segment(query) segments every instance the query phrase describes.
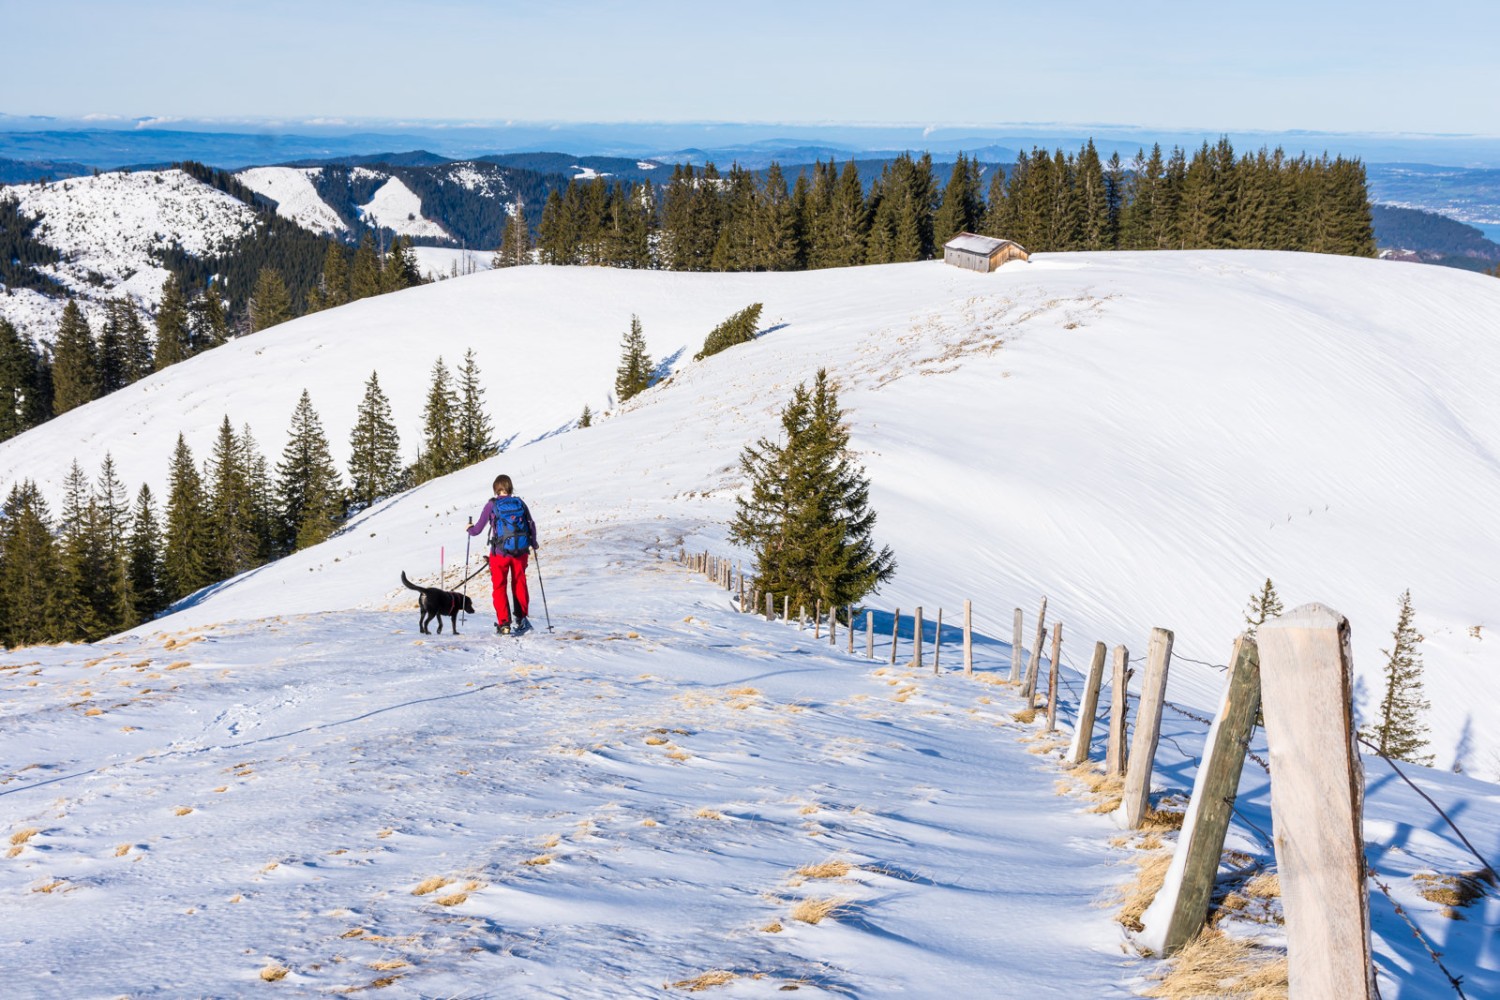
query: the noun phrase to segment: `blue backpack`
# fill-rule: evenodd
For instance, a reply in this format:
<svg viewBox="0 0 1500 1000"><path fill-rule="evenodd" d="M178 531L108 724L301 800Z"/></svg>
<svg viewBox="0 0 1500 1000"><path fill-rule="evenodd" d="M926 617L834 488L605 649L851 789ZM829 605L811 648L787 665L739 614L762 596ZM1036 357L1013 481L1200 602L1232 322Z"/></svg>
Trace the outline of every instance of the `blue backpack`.
<svg viewBox="0 0 1500 1000"><path fill-rule="evenodd" d="M529 530L527 509L523 501L516 496L502 496L493 498L491 510L492 516L491 551L512 555L522 555L530 549L532 542Z"/></svg>

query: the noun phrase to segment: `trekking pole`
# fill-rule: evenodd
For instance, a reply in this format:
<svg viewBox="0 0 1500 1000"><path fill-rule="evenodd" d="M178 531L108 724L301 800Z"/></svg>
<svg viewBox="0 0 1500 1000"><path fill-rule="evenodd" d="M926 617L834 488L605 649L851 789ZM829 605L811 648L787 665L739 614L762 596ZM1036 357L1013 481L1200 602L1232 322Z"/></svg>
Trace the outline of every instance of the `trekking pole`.
<svg viewBox="0 0 1500 1000"><path fill-rule="evenodd" d="M470 560L470 548L472 536L466 533L466 544L465 551L466 553L464 567L465 572L467 573ZM461 585L463 595L467 600L467 593L466 586L468 581L471 577L466 576ZM472 515L469 519L469 528L473 525ZM464 619L466 623L466 613Z"/></svg>
<svg viewBox="0 0 1500 1000"><path fill-rule="evenodd" d="M538 581L544 606L544 615L546 616L548 632L553 632L553 626L550 619L550 612L548 608L545 590L545 586L540 567L539 550L533 549L533 554L536 558L536 563L538 571Z"/></svg>

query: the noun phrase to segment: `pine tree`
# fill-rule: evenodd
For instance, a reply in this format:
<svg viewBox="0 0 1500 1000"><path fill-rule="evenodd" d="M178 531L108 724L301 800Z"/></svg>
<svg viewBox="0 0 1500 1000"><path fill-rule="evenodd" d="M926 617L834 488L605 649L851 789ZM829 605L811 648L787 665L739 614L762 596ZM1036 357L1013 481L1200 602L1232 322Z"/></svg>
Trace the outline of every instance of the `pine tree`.
<svg viewBox="0 0 1500 1000"><path fill-rule="evenodd" d="M589 406L585 404L577 425L580 428L586 428L591 426L593 421L593 415Z"/></svg>
<svg viewBox="0 0 1500 1000"><path fill-rule="evenodd" d="M798 243L798 222L796 208L788 192L780 165L772 161L764 182L758 191L753 220L752 256L751 265L755 270L770 271L784 271L796 269L801 252Z"/></svg>
<svg viewBox="0 0 1500 1000"><path fill-rule="evenodd" d="M148 484L143 484L138 492L131 519L131 526L128 541L128 559L131 590L135 599L135 613L137 622L149 620L166 608L167 602L163 582L162 560L163 540L153 495Z"/></svg>
<svg viewBox="0 0 1500 1000"><path fill-rule="evenodd" d="M0 441L7 440L32 426L30 416L34 403L38 371L38 356L35 350L8 321L0 317Z"/></svg>
<svg viewBox="0 0 1500 1000"><path fill-rule="evenodd" d="M457 457L459 467L475 464L496 454L499 450L494 441L495 431L484 405L484 385L473 350L468 348L458 374Z"/></svg>
<svg viewBox="0 0 1500 1000"><path fill-rule="evenodd" d="M238 466L243 471L253 534L255 541L255 561L261 564L286 553L279 545L279 521L276 496L268 461L259 448L250 426L247 422L242 427L236 439L238 450Z"/></svg>
<svg viewBox="0 0 1500 1000"><path fill-rule="evenodd" d="M849 433L826 370L819 370L811 390L800 384L782 413L783 441L762 440L742 451L741 466L750 484L750 496L737 498L737 511L729 533L732 540L755 549L760 587L764 591L789 595L793 605L822 601L826 606L843 607L860 601L895 573L895 558L888 546L876 552L872 537L876 516L869 506L869 481L849 451Z"/></svg>
<svg viewBox="0 0 1500 1000"><path fill-rule="evenodd" d="M1255 638L1258 632L1258 628L1268 620L1280 616L1283 610L1282 604L1270 578L1267 578L1260 593L1252 595L1245 613L1246 632L1251 638Z"/></svg>
<svg viewBox="0 0 1500 1000"><path fill-rule="evenodd" d="M256 513L244 451L227 414L221 423L204 476L207 488L209 516L207 525L212 559L208 572L213 579L229 579L260 564L260 540L257 533Z"/></svg>
<svg viewBox="0 0 1500 1000"><path fill-rule="evenodd" d="M630 330L622 340L622 355L615 382L616 402L623 403L651 385L655 366L647 351L639 316L632 315Z"/></svg>
<svg viewBox="0 0 1500 1000"><path fill-rule="evenodd" d="M703 348L693 359L699 360L720 352L738 344L747 343L755 339L762 308L762 303L755 303L736 313L718 325L706 338Z"/></svg>
<svg viewBox="0 0 1500 1000"><path fill-rule="evenodd" d="M381 282L380 261L376 250L374 234L366 230L356 251L350 276L349 300L354 301L380 294L382 286Z"/></svg>
<svg viewBox="0 0 1500 1000"><path fill-rule="evenodd" d="M757 197L754 179L750 171L736 163L730 169L726 192L723 196L722 222L711 260L711 268L718 271L747 271L754 268L756 257L756 227Z"/></svg>
<svg viewBox="0 0 1500 1000"><path fill-rule="evenodd" d="M381 286L382 292L396 291L422 284L420 269L409 237L397 236L391 244L381 271Z"/></svg>
<svg viewBox="0 0 1500 1000"><path fill-rule="evenodd" d="M983 224L984 205L980 193L979 162L970 159L960 152L942 194L940 207L934 222L934 243L943 244L961 232L978 232Z"/></svg>
<svg viewBox="0 0 1500 1000"><path fill-rule="evenodd" d="M69 300L63 311L59 328L54 343L53 381L54 385L53 410L57 416L97 398L99 391L96 346L89 326L75 300Z"/></svg>
<svg viewBox="0 0 1500 1000"><path fill-rule="evenodd" d="M1422 656L1417 646L1425 639L1416 629L1409 589L1402 595L1398 623L1393 634L1393 647L1383 651L1388 658L1385 670L1386 686L1379 708L1379 717L1361 732L1362 737L1375 745L1380 753L1393 759L1430 766L1435 758L1425 750L1429 744L1429 729L1420 716L1430 707L1424 695Z"/></svg>
<svg viewBox="0 0 1500 1000"><path fill-rule="evenodd" d="M178 280L175 275L168 277L163 286L161 303L157 311L156 326L155 369L161 370L186 359L191 354L191 338L188 303Z"/></svg>
<svg viewBox="0 0 1500 1000"><path fill-rule="evenodd" d="M64 499L60 517L59 546L60 590L54 599L70 610L62 629L62 638L69 640L93 640L103 635L104 620L100 614L102 575L96 571L95 551L101 540L99 512L83 469L75 459L64 482Z"/></svg>
<svg viewBox="0 0 1500 1000"><path fill-rule="evenodd" d="M257 332L287 321L293 316L290 298L281 275L275 268L264 267L260 270L250 303L251 331Z"/></svg>
<svg viewBox="0 0 1500 1000"><path fill-rule="evenodd" d="M63 640L66 615L58 613L58 596L62 591L62 577L58 547L47 506L35 483L28 479L13 486L4 505L0 525L0 601L4 606L4 615L0 617L0 639L6 647Z"/></svg>
<svg viewBox="0 0 1500 1000"><path fill-rule="evenodd" d="M110 300L106 305L106 320L97 340L96 378L100 397L118 390L128 384L122 323L118 300Z"/></svg>
<svg viewBox="0 0 1500 1000"><path fill-rule="evenodd" d="M189 594L214 581L210 575L211 553L208 518L202 481L183 435L179 434L170 465L168 502L165 520L162 576L166 598L171 602Z"/></svg>
<svg viewBox="0 0 1500 1000"><path fill-rule="evenodd" d="M345 249L338 241L329 240L325 253L320 281L318 287L312 297L311 307L319 310L333 308L347 303L350 299L350 280L349 265Z"/></svg>
<svg viewBox="0 0 1500 1000"><path fill-rule="evenodd" d="M193 299L190 308L190 350L192 354L198 354L224 344L229 337L229 328L223 302L215 288L211 285Z"/></svg>
<svg viewBox="0 0 1500 1000"><path fill-rule="evenodd" d="M868 262L866 251L871 223L866 204L863 185L853 159L848 161L840 174L833 196L831 208L833 215L831 226L831 238L826 266L855 266Z"/></svg>
<svg viewBox="0 0 1500 1000"><path fill-rule="evenodd" d="M491 265L496 268L526 265L530 263L531 237L524 213L525 207L523 200L518 199L513 206L504 230L500 247L495 254Z"/></svg>
<svg viewBox="0 0 1500 1000"><path fill-rule="evenodd" d="M292 417L288 441L276 470L283 540L288 549L301 549L325 540L343 519L342 488L319 417L313 407L308 391L304 389Z"/></svg>
<svg viewBox="0 0 1500 1000"><path fill-rule="evenodd" d="M351 507L357 510L365 508L382 498L401 490L402 474L399 458L399 436L389 401L381 389L377 373L372 371L351 432L351 457L349 462L350 496Z"/></svg>
<svg viewBox="0 0 1500 1000"><path fill-rule="evenodd" d="M447 474L461 467L457 460L458 448L458 399L453 387L451 375L440 356L433 366L432 379L423 412L424 434L422 449L412 472L413 483L419 484Z"/></svg>
<svg viewBox="0 0 1500 1000"><path fill-rule="evenodd" d="M124 483L119 479L111 454L105 453L93 498L98 531L93 550L94 567L95 613L100 622L102 635L126 630L137 623L136 602L130 571L129 531L131 523L128 495Z"/></svg>

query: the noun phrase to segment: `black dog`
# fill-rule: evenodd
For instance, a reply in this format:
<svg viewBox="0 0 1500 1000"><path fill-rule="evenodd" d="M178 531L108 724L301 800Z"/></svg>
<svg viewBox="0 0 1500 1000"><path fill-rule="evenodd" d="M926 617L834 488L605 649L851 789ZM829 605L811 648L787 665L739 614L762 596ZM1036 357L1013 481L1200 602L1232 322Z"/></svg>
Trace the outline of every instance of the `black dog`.
<svg viewBox="0 0 1500 1000"><path fill-rule="evenodd" d="M408 588L419 592L418 606L419 610L419 629L422 634L430 634L428 626L431 620L437 619L437 633L442 634L441 616L449 616L452 634L457 635L456 622L457 614L461 611L467 614L474 614L475 610L471 599L461 593L442 590L438 588L417 586L409 581L403 570L401 577L403 585Z"/></svg>

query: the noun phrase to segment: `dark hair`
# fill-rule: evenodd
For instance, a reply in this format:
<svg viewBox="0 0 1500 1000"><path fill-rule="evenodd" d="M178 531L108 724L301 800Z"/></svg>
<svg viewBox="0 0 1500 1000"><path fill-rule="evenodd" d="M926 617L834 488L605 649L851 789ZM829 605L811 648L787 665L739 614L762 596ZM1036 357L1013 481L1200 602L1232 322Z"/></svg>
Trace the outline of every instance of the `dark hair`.
<svg viewBox="0 0 1500 1000"><path fill-rule="evenodd" d="M493 490L495 495L509 495L513 494L514 487L511 479L508 475L502 474L495 478L493 485Z"/></svg>

